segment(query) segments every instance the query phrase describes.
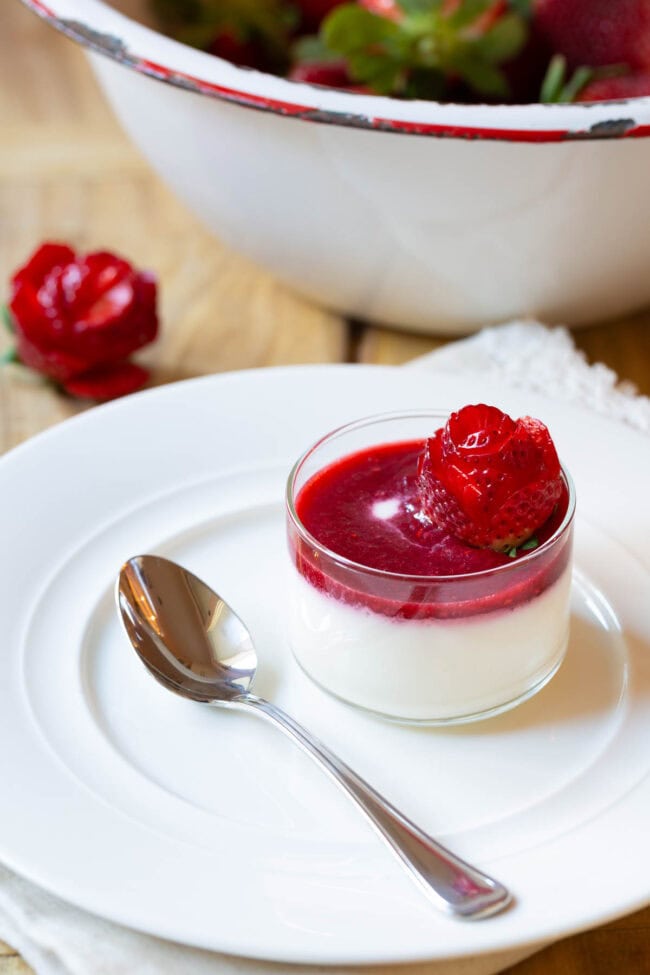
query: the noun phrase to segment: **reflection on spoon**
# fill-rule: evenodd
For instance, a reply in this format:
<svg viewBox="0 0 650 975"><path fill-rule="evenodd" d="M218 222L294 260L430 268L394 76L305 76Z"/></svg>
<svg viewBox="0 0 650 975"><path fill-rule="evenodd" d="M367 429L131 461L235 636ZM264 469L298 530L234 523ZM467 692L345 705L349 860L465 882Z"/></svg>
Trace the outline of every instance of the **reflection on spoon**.
<svg viewBox="0 0 650 975"><path fill-rule="evenodd" d="M251 689L257 666L257 656L248 630L226 602L198 578L178 564L157 556L147 555L131 558L120 570L116 593L119 612L133 647L154 677L166 688L190 700L221 707L253 711L274 723L308 753L359 806L382 837L435 904L455 917L478 919L498 913L512 901L509 893L501 884L455 856L416 826L306 730L276 706L252 694Z"/></svg>

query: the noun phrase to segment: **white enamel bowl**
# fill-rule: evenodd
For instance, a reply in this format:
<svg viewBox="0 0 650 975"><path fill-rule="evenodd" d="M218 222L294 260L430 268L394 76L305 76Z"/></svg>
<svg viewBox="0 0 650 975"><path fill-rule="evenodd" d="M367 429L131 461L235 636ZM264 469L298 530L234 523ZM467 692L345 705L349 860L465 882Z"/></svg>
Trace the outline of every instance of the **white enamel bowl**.
<svg viewBox="0 0 650 975"><path fill-rule="evenodd" d="M148 29L99 0L23 0L46 20L86 46L95 72L119 119L153 166L180 197L223 240L313 300L348 314L430 333L464 333L494 321L530 314L578 325L623 314L650 302L650 191L650 97L589 105L549 106L449 105L365 96L294 83L233 65L178 43ZM137 0L121 0L120 7L136 14Z"/></svg>

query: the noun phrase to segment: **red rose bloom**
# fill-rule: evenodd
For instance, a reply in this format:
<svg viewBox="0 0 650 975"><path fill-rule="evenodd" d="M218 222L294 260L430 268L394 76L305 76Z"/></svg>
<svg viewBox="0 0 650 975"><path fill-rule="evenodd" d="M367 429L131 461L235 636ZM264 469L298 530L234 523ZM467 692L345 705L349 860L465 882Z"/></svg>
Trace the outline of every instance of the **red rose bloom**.
<svg viewBox="0 0 650 975"><path fill-rule="evenodd" d="M98 252L80 256L66 245L47 243L39 247L25 265L12 276L9 306L15 331L18 358L26 365L56 381L72 395L104 400L132 392L142 387L149 377L146 369L127 361L129 355L155 339L158 329L156 306L156 282L153 274L137 271L126 261L108 252Z"/></svg>

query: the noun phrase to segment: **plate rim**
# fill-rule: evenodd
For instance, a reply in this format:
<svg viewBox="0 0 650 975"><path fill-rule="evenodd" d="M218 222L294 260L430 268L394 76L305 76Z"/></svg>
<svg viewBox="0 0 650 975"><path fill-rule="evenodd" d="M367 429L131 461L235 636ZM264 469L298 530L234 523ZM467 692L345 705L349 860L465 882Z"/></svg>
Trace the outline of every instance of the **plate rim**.
<svg viewBox="0 0 650 975"><path fill-rule="evenodd" d="M200 377L150 389L131 397L90 410L53 426L7 452L0 460L0 477L7 468L8 463L14 463L30 451L39 450L43 441L52 441L62 430L83 429L84 425L97 423L97 414L106 415L107 411L129 411L136 399L141 402L145 397L150 401L161 396L191 395L191 389L201 386L221 385L225 380L237 382L243 378L255 380L261 373L278 375L304 373L343 371L348 372L362 370L376 373L393 373L402 367L347 364L270 367ZM318 954L306 960L302 952L300 956L259 954L233 946L218 948L211 945L212 950L219 950L266 960L299 961L324 965L389 963L463 957L467 952L447 952L443 955L402 953L398 956L387 958L383 952L380 957L364 952L357 958L351 959L349 950L334 958L324 959ZM480 954L512 950L526 946L535 946L599 925L626 914L650 902L650 884L642 901L632 896L627 903L614 906L608 914L562 926L559 931L554 923L555 931L532 937L528 935L480 950ZM15 864L3 849L3 860L9 867L46 890L83 909L88 910L83 902L59 893L55 886L21 866ZM164 937L170 936L140 925L117 914L102 911L101 916L131 928ZM469 371L447 370L446 376L465 382L472 378ZM572 410L593 421L594 412L579 406L571 406ZM647 439L642 433L626 427L634 437L647 446ZM604 417L598 417L613 428L620 431L621 423ZM510 387L508 391L520 397L527 395L525 390ZM537 392L531 392L530 398L538 400L547 399ZM171 934L179 943L196 944L185 940L177 934ZM614 537L625 549L631 557L635 557L620 540ZM481 378L489 383L489 376Z"/></svg>

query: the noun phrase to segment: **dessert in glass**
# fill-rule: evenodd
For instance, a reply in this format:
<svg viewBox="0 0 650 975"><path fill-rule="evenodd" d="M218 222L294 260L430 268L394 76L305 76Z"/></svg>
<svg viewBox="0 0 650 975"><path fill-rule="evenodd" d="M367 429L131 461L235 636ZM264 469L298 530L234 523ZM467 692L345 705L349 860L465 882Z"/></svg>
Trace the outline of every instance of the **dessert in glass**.
<svg viewBox="0 0 650 975"><path fill-rule="evenodd" d="M569 630L574 489L544 424L527 416L515 421L495 407L478 404L449 415L441 412L392 414L363 419L340 428L322 438L299 459L288 478L287 525L293 590L289 618L289 641L298 663L319 686L346 702L398 721L444 724L477 720L513 707L539 691L557 671L566 652Z"/></svg>

